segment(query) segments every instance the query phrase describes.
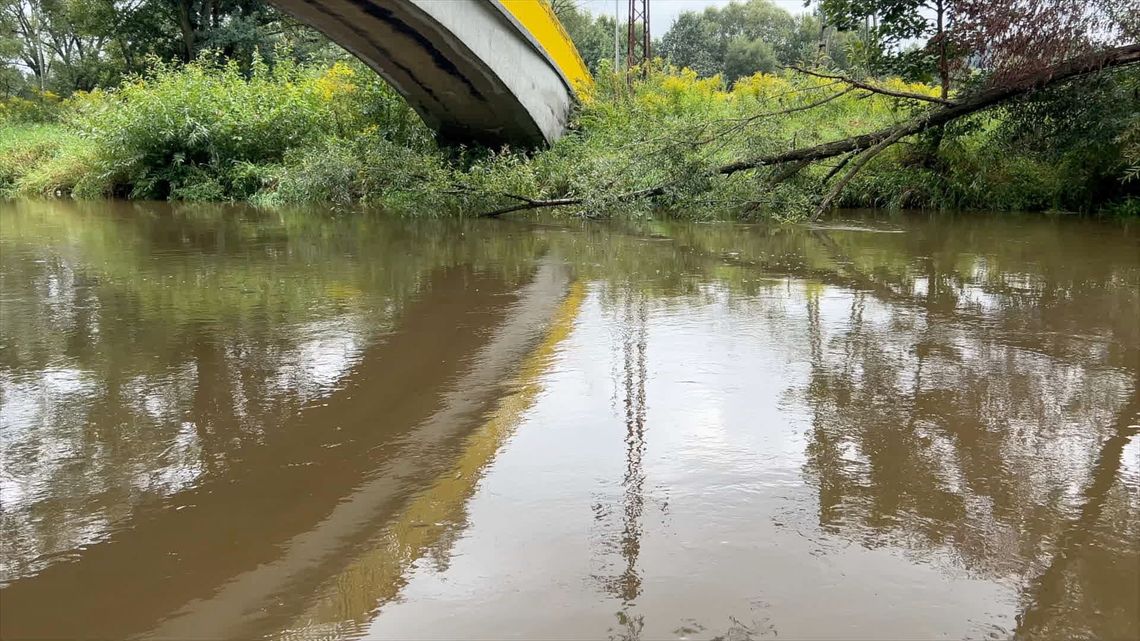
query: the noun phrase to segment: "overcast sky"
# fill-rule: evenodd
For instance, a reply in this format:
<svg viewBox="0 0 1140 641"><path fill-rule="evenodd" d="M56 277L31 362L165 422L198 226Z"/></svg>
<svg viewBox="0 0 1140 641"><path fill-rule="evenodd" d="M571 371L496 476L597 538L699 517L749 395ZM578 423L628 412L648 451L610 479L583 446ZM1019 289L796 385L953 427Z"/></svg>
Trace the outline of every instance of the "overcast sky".
<svg viewBox="0 0 1140 641"><path fill-rule="evenodd" d="M679 14L688 11L699 11L709 6L721 6L728 4L729 0L650 0L651 32L654 37L659 37L665 33ZM615 0L580 0L581 6L596 14L614 15ZM803 0L769 0L790 13L797 14L806 11ZM616 0L620 6L622 20L626 19L626 14L628 10L628 0Z"/></svg>

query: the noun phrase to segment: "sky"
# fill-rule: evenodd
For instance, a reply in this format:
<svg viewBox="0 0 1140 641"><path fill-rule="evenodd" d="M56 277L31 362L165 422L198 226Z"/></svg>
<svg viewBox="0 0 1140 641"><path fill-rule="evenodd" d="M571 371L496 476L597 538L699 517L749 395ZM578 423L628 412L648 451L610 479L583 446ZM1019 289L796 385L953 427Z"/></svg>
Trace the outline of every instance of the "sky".
<svg viewBox="0 0 1140 641"><path fill-rule="evenodd" d="M700 11L709 6L721 6L728 4L729 0L650 0L651 32L654 37L661 37L672 24L678 15L687 11ZM615 0L580 0L580 6L596 14L614 15ZM806 11L803 0L769 0L774 4L793 14L798 14ZM621 10L621 18L625 21L628 9L628 0L617 0Z"/></svg>

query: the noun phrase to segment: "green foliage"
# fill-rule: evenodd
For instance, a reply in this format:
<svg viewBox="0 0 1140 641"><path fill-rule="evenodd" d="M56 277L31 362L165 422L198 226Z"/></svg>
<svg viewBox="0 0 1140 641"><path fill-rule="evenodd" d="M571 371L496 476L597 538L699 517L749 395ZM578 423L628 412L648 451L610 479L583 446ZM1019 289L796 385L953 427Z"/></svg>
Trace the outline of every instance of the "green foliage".
<svg viewBox="0 0 1140 641"><path fill-rule="evenodd" d="M596 86L577 111L570 131L548 150L441 149L411 108L369 71L355 63L299 65L282 58L273 66L256 61L247 76L238 63L205 58L188 65L156 64L148 75L133 78L117 90L78 95L59 104L59 125L31 125L10 119L0 130L0 191L8 195L123 196L180 200L248 200L268 206L321 202L343 207L360 202L414 215L474 214L518 205L524 199L581 199L579 206L558 210L588 216L766 217L792 220L811 211L824 190L825 176L840 159L807 168L772 187L767 183L781 168L719 176L712 169L727 162L824 142L886 127L911 116L913 108L883 95L842 94L830 81L788 72L745 76L728 88L720 76L701 78L696 71L661 64L643 81L610 72L610 61L599 60ZM1136 108L1113 103L1131 86L1111 84L1098 87L1087 112L1069 112L1064 101L1052 105L1050 123L1027 115L1047 113L1030 105L982 114L947 128L932 160L926 141L905 142L874 159L845 189L840 200L843 205L940 208L1089 210L1108 202L1125 213L1140 181L1127 179L1139 147ZM935 95L937 87L888 78L877 81L886 88ZM663 193L651 200L630 195L663 184ZM1097 112L1113 125L1095 133Z"/></svg>
<svg viewBox="0 0 1140 641"><path fill-rule="evenodd" d="M298 181L288 181L291 167L304 172L305 180L330 171L314 160L343 140L353 139L361 150L366 142L377 149L390 148L403 153L403 162L418 163L418 153L436 153L431 134L400 96L359 63L305 66L282 60L273 66L255 61L247 77L236 62L206 57L185 66L156 61L147 75L133 78L116 90L78 95L58 107L63 126L31 127L19 124L32 119L9 107L4 112L6 125L0 144L0 181L7 193L62 194L89 197L114 195L185 200L248 199L279 184L294 189ZM298 198L337 200L329 194L293 189ZM354 201L364 195L360 184L348 192ZM14 98L4 106L21 104Z"/></svg>
<svg viewBox="0 0 1140 641"><path fill-rule="evenodd" d="M936 26L927 0L821 0L820 7L829 20L841 30L850 31L865 27L870 20L874 19L874 35L888 48L897 48L901 43L918 38L929 36Z"/></svg>
<svg viewBox="0 0 1140 641"><path fill-rule="evenodd" d="M943 0L822 0L818 8L828 22L844 33L860 35L850 43L853 56L864 70L876 74L896 74L911 79L927 80L938 75L938 56L926 41L939 34L941 29L945 29L946 11Z"/></svg>
<svg viewBox="0 0 1140 641"><path fill-rule="evenodd" d="M750 40L743 36L739 36L730 40L725 54L724 67L725 77L731 80L752 75L757 72L772 73L776 71L777 61L773 47L767 42L758 39Z"/></svg>
<svg viewBox="0 0 1140 641"><path fill-rule="evenodd" d="M1140 195L1140 186L1128 177L1136 175L1140 152L1140 72L1132 68L1087 78L1064 87L1043 90L1004 108L995 141L1002 146L1016 148L1047 164L1061 168L1070 181L1070 189L1078 190L1073 200L1099 200L1123 187L1133 195Z"/></svg>
<svg viewBox="0 0 1140 641"><path fill-rule="evenodd" d="M117 86L124 78L147 71L153 58L168 62L193 60L206 50L238 63L245 74L262 55L275 62L278 55L299 62L325 57L334 49L322 35L279 13L262 0L137 0L126 3L113 0L1 0L0 5L0 96L31 98L34 92L52 91L63 96L79 91Z"/></svg>
<svg viewBox="0 0 1140 641"><path fill-rule="evenodd" d="M253 183L248 166L281 164L289 151L323 143L330 137L345 136L367 129L383 129L384 137L411 146L427 144L430 135L407 105L371 73L354 64L337 63L328 68L304 67L285 60L272 67L256 61L247 79L235 62L220 63L207 57L181 67L158 62L147 76L132 79L115 92L104 93L81 103L70 121L76 129L98 149L97 170L105 182L105 193L126 193L137 198L218 199L251 197L260 186Z"/></svg>
<svg viewBox="0 0 1140 641"><path fill-rule="evenodd" d="M0 190L9 194L13 193L15 185L31 168L40 166L53 156L59 149L63 132L60 128L40 125L24 125L17 127L5 127L0 130Z"/></svg>
<svg viewBox="0 0 1140 641"><path fill-rule="evenodd" d="M342 205L361 202L378 205L393 211L418 213L424 215L443 213L455 206L450 170L443 154L430 148L413 148L386 138L377 129L349 138L331 138L309 146L298 148L287 154L283 164L273 170L272 179L254 200L265 205L320 202Z"/></svg>

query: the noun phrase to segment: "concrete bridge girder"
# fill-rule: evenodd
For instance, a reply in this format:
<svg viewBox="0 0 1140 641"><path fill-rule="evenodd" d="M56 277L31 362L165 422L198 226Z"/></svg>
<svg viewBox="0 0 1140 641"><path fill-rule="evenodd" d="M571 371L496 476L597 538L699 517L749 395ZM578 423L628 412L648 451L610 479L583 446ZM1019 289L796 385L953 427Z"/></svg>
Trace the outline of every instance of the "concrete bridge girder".
<svg viewBox="0 0 1140 641"><path fill-rule="evenodd" d="M537 146L555 141L565 130L578 86L589 77L560 26L541 0L270 0L275 6L324 33L384 77L446 141ZM554 51L560 56L557 62L548 51Z"/></svg>

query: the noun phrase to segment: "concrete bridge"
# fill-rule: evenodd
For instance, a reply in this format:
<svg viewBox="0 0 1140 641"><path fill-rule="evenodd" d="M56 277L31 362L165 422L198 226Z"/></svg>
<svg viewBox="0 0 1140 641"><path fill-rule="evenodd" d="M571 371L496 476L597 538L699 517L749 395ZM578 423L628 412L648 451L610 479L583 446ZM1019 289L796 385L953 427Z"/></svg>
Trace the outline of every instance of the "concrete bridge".
<svg viewBox="0 0 1140 641"><path fill-rule="evenodd" d="M275 6L325 34L383 76L445 140L496 145L507 143L526 146L537 146L555 141L565 130L570 109L579 92L591 82L590 76L570 39L545 0L269 0Z"/></svg>

